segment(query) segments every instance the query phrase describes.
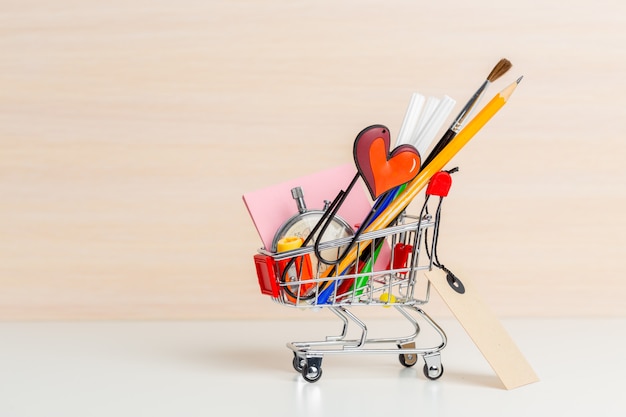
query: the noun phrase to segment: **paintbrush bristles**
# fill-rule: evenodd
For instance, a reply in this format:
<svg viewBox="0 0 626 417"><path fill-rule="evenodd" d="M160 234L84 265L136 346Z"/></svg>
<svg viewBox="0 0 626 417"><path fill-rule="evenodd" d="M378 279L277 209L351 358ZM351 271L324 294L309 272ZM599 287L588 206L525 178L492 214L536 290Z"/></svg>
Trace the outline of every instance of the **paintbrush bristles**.
<svg viewBox="0 0 626 417"><path fill-rule="evenodd" d="M493 82L499 78L507 72L512 66L511 62L505 58L503 58L496 64L486 79L490 82Z"/></svg>

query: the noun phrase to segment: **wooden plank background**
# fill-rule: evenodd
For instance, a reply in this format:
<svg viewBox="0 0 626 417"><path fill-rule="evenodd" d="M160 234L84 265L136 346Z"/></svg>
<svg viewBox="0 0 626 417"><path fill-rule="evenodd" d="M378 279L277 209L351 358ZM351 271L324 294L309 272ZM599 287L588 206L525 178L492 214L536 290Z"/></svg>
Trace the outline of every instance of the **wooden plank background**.
<svg viewBox="0 0 626 417"><path fill-rule="evenodd" d="M626 175L622 169L625 152L626 2L614 0L438 1L297 1L139 0L84 1L1 0L0 11L0 320L273 318L305 316L274 304L258 290L251 256L261 244L241 200L242 193L350 161L353 137L365 126L381 122L397 134L411 93L455 97L458 110L502 56L511 59L515 67L489 91L489 96L520 75L526 76L508 105L452 162L461 168L444 209L440 251L444 262L462 277L470 275L496 313L503 316L622 316L626 313L624 276ZM435 299L431 305L437 315L447 313Z"/></svg>

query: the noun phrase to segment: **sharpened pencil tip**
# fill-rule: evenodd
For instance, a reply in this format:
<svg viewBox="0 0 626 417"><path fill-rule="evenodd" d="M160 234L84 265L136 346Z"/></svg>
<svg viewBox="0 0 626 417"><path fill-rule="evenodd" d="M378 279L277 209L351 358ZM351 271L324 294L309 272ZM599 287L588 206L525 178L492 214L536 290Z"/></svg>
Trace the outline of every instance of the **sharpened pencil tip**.
<svg viewBox="0 0 626 417"><path fill-rule="evenodd" d="M516 81L517 84L519 84L523 78L524 77L523 75L519 77Z"/></svg>

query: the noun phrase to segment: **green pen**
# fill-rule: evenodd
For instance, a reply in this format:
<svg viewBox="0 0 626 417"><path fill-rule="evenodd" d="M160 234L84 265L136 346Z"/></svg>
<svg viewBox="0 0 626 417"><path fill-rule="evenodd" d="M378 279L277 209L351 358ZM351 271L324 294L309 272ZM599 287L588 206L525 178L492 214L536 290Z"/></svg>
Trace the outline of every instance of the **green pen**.
<svg viewBox="0 0 626 417"><path fill-rule="evenodd" d="M384 240L381 240L379 244L377 245L373 255L368 260L365 264L361 269L360 273L367 274L371 272L379 254L381 249L383 246ZM363 275L365 276L360 276L355 280L355 284L353 285L354 291L354 296L357 297L361 295L367 286L368 280L368 275Z"/></svg>
<svg viewBox="0 0 626 417"><path fill-rule="evenodd" d="M377 246L375 251L373 257L370 257L366 263L362 268L360 272L366 274L372 272L374 265L379 255L381 249L383 245L384 240L381 240ZM368 275L358 277L353 285L354 292L354 296L356 297L361 296L368 282ZM403 184L400 186L396 187L393 199L394 199L404 191L407 185Z"/></svg>

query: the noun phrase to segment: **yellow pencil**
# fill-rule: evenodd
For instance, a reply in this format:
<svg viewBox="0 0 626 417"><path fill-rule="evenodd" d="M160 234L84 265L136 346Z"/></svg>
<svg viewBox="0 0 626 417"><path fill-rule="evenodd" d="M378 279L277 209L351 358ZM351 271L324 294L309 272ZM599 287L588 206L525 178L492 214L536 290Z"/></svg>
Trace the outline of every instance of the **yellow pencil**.
<svg viewBox="0 0 626 417"><path fill-rule="evenodd" d="M442 169L458 152L462 147L466 145L481 128L502 108L512 94L522 78L522 76L496 95L454 138L428 165L423 168L413 180L408 183L403 193L394 199L389 205L367 228L365 232L383 229L393 222L428 183L431 177ZM345 257L337 268L327 268L331 270L342 271L349 267L360 254L355 246ZM367 242L359 246L360 252L367 248Z"/></svg>

